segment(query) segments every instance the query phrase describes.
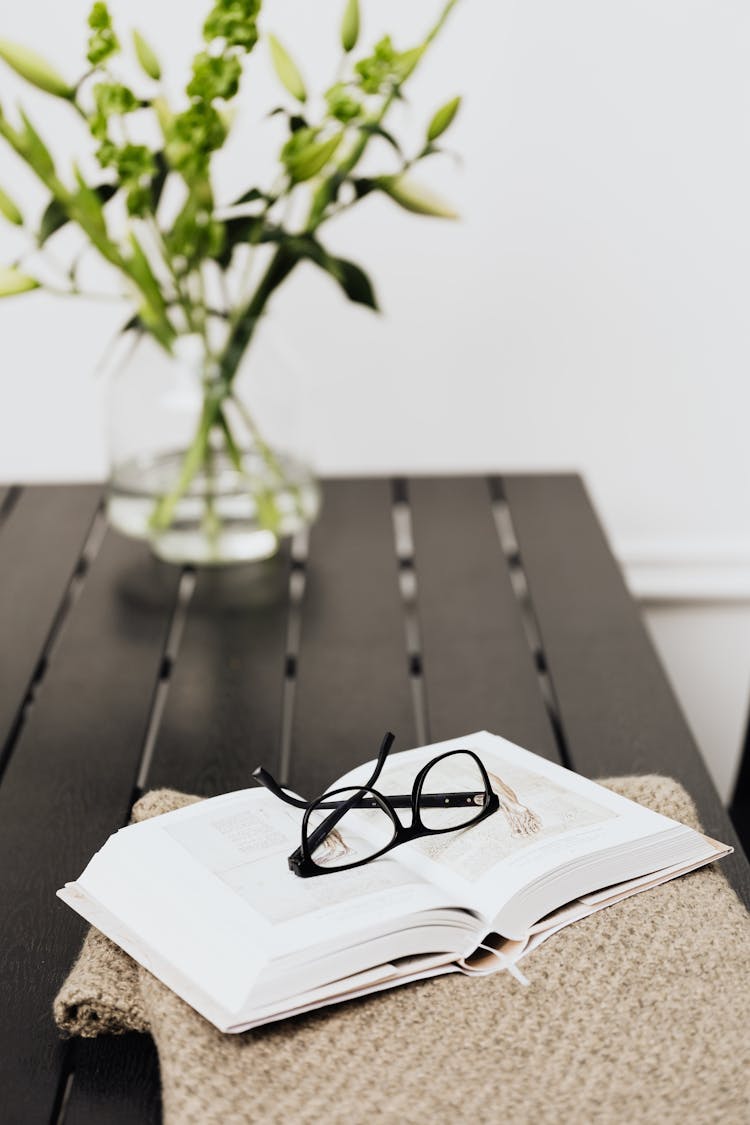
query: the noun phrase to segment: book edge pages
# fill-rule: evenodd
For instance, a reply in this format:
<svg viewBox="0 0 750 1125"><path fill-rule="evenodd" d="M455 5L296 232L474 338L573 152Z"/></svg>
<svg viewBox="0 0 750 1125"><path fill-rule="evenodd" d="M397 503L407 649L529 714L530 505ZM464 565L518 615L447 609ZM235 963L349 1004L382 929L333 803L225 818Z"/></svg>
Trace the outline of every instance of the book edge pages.
<svg viewBox="0 0 750 1125"><path fill-rule="evenodd" d="M225 1031L234 1014L227 1012L211 997L192 981L181 973L167 960L148 947L124 924L79 885L73 881L56 892L57 897L113 942L141 966L155 976L219 1030Z"/></svg>
<svg viewBox="0 0 750 1125"><path fill-rule="evenodd" d="M562 906L543 921L533 925L525 939L510 939L498 935L488 934L483 944L489 947L481 967L469 963L469 958L460 959L456 964L458 970L468 976L486 975L506 969L509 962L516 964L555 934L564 928L635 895L648 891L712 863L732 853L733 848L705 836L703 837L715 850L712 855L684 865L677 865L608 888L600 893L580 897ZM471 957L482 956L478 952Z"/></svg>

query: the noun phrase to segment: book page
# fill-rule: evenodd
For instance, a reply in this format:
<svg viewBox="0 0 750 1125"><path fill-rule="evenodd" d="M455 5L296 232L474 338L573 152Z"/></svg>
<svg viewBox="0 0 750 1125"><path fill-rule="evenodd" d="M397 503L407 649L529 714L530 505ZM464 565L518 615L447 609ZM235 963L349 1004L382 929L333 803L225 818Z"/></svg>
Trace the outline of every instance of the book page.
<svg viewBox="0 0 750 1125"><path fill-rule="evenodd" d="M444 902L444 896L417 873L393 860L310 878L300 878L289 870L287 858L300 844L302 812L281 802L263 789L245 791L192 806L177 818L163 817L158 828L249 907L259 928L272 929L274 954L278 957L332 938L341 944L342 935L376 925L380 926ZM366 843L350 836L348 861L356 860Z"/></svg>
<svg viewBox="0 0 750 1125"><path fill-rule="evenodd" d="M506 900L560 865L668 828L674 823L586 779L484 731L469 736L390 756L374 788L383 793L409 793L419 769L429 760L450 750L469 749L479 756L487 770L493 791L499 796L500 809L475 826L425 837L396 849L402 862L489 918L494 918ZM470 785L473 772L463 777L459 758L448 787L460 791ZM347 774L336 785L347 785L368 779L372 769L371 763ZM411 823L410 812L398 811L403 824ZM366 815L362 813L362 832L367 832Z"/></svg>

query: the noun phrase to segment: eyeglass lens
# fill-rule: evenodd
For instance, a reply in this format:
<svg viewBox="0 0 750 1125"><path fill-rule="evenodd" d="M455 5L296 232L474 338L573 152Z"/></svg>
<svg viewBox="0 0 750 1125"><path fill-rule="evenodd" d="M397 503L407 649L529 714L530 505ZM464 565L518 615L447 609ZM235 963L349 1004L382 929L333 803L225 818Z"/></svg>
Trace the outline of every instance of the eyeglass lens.
<svg viewBox="0 0 750 1125"><path fill-rule="evenodd" d="M431 830L457 829L468 826L481 815L484 807L485 780L475 758L469 753L455 752L439 759L432 764L425 777L421 791L420 816L424 827ZM454 792L463 792L482 795L471 799L467 797L466 803L451 807L445 807L423 798Z"/></svg>
<svg viewBox="0 0 750 1125"><path fill-rule="evenodd" d="M395 835L396 827L390 815L377 801L373 799L372 807L362 808L363 799L370 797L368 790L354 789L339 790L320 799L322 804L329 804L327 808L313 805L308 819L306 834L312 860L319 866L327 868L345 867L369 859L378 854L391 843ZM316 829L327 819L332 819L330 805L332 800L343 803L355 799L360 807L350 809L335 821L322 839L316 840Z"/></svg>

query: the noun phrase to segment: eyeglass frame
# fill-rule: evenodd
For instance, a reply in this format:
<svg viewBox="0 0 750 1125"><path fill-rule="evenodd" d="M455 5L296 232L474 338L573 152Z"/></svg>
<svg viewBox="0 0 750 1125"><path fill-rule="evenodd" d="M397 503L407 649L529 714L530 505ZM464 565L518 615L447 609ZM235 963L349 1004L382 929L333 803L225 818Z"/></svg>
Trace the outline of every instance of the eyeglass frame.
<svg viewBox="0 0 750 1125"><path fill-rule="evenodd" d="M395 735L388 731L382 741L373 773L365 784L344 787L325 793L318 799L307 802L288 792L261 766L252 775L281 800L305 810L301 828L301 844L288 858L289 869L297 876L304 878L354 869L381 857L396 847L416 839L474 827L500 808L499 797L492 789L486 768L475 752L464 748L448 751L429 760L418 772L410 794L384 795L372 787L382 771ZM380 807L390 819L394 827L394 835L386 846L364 859L334 867L322 867L313 859L312 853L347 812L354 808L373 808ZM467 755L474 759L484 783L484 791L456 792L422 795L425 778L435 764L457 754ZM479 805L477 816L464 824L440 828L429 828L425 826L420 813L420 807L456 808L471 804ZM334 810L308 836L307 828L311 814L323 807ZM396 808L411 808L412 823L406 827L400 823ZM347 800L335 801L336 794L353 793Z"/></svg>

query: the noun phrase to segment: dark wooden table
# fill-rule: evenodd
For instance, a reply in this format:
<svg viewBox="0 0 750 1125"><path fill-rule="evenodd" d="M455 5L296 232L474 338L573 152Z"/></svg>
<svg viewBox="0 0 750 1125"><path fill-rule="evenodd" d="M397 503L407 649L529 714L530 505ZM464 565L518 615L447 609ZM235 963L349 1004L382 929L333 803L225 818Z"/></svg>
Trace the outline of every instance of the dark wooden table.
<svg viewBox="0 0 750 1125"><path fill-rule="evenodd" d="M83 939L83 922L54 898L55 889L76 876L108 835L127 820L132 802L145 788L168 786L207 795L247 786L252 769L261 762L310 796L358 760L372 756L385 729L396 731L398 749L486 728L592 777L658 771L681 779L698 804L707 832L728 842L736 839L578 477L549 475L326 482L323 512L307 543L296 542L271 564L185 573L152 560L146 547L105 530L98 486L0 488L0 857L0 945L4 961L0 1048L0 1121L25 1125L50 1122L135 1125L159 1120L158 1066L147 1036L64 1042L50 1019L51 1001ZM746 904L750 899L750 866L739 851L722 866Z"/></svg>

